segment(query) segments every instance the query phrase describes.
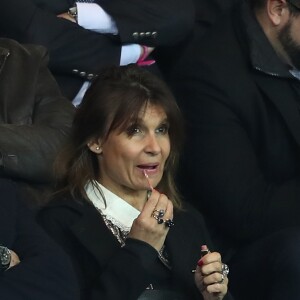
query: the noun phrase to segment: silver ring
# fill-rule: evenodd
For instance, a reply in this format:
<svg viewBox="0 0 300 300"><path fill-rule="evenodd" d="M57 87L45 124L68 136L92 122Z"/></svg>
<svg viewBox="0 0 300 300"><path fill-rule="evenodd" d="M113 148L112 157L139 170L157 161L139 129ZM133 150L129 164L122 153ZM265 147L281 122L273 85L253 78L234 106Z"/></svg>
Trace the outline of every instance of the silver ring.
<svg viewBox="0 0 300 300"><path fill-rule="evenodd" d="M221 271L223 276L226 277L227 277L227 276L229 273L229 268L227 264L222 263L222 271Z"/></svg>
<svg viewBox="0 0 300 300"><path fill-rule="evenodd" d="M163 218L165 214L165 210L161 209L160 210L154 209L152 213L152 216L157 216L159 218Z"/></svg>

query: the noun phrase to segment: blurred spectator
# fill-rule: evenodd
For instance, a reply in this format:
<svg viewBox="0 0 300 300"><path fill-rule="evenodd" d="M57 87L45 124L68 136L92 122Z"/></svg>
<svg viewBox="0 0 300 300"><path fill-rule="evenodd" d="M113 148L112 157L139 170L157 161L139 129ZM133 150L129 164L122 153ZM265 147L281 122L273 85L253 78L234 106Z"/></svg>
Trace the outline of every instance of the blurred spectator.
<svg viewBox="0 0 300 300"><path fill-rule="evenodd" d="M193 28L188 35L186 35L185 39L176 44L171 46L165 45L157 50L154 54L154 56L157 60L160 69L164 75L166 80L168 80L170 75L171 75L176 68L176 73L181 71L176 67L180 64L183 54L189 46L195 43L200 45L205 44L205 35L208 34L209 36L209 32L214 23L224 15L229 13L233 5L240 0L192 0L195 8L195 21ZM188 53L192 55L197 55L196 51L190 52Z"/></svg>
<svg viewBox="0 0 300 300"><path fill-rule="evenodd" d="M73 106L61 96L58 86L46 66L48 61L44 47L38 46L23 46L12 40L6 39L0 39L0 151L1 155L0 164L0 176L14 179L30 185L42 185L52 183L52 164L57 151L68 132L72 122L74 110Z"/></svg>
<svg viewBox="0 0 300 300"><path fill-rule="evenodd" d="M177 0L127 0L111 0L105 1L97 0L93 3L83 3L77 2L77 16L71 1L36 0L13 0L2 4L0 14L0 33L22 42L40 44L48 48L50 55L50 69L55 76L64 94L70 99L75 99L75 104L79 103L88 85L88 81L94 78L105 65L123 65L137 62L144 53L143 45L151 47L174 44L183 39L192 27L194 19L194 8L190 0L183 1ZM69 11L69 17L65 14ZM78 24L74 23L75 18Z"/></svg>
<svg viewBox="0 0 300 300"><path fill-rule="evenodd" d="M195 42L186 52L179 71L173 70L173 86L180 104L187 118L189 141L186 145L181 181L185 187L185 194L204 212L215 238L231 258L231 289L238 299L290 299L299 298L299 267L296 263L300 245L298 235L291 240L290 235L276 232L295 226L298 233L300 222L300 118L299 114L300 92L299 72L300 68L300 0L247 0L237 4L230 16L220 19L205 37L205 42ZM249 276L245 277L235 268L244 257L248 264L239 265L239 271L247 269ZM258 287L256 291L243 292L251 283ZM269 261L263 253L272 253L273 258ZM278 268L278 261L284 261L285 266ZM277 247L280 247L281 255L276 256ZM253 283L250 279L265 279ZM286 259L288 254L293 256L293 260Z"/></svg>
<svg viewBox="0 0 300 300"><path fill-rule="evenodd" d="M1 299L6 300L22 300L26 299L35 300L74 300L79 299L78 288L71 264L68 258L63 252L34 221L28 210L24 206L15 185L10 182L0 178L0 229L0 291Z"/></svg>

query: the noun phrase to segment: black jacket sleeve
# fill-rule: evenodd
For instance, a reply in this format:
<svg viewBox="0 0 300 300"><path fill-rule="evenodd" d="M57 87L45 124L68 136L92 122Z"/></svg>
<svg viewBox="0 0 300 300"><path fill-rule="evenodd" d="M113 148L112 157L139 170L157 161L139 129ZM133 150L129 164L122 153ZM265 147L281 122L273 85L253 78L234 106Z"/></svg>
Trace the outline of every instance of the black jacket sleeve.
<svg viewBox="0 0 300 300"><path fill-rule="evenodd" d="M68 257L47 235L34 221L33 217L27 208L22 204L22 200L16 191L15 185L4 180L0 180L1 199L0 222L1 226L0 238L1 244L16 252L19 257L21 262L16 266L9 269L0 275L0 293L2 299L7 299L18 300L25 299L38 300L42 299L49 300L74 300L79 299L78 287L72 267Z"/></svg>
<svg viewBox="0 0 300 300"><path fill-rule="evenodd" d="M155 0L151 1L123 0L99 1L99 3L116 21L120 34L116 36L101 34L86 30L74 23L55 16L60 13L66 12L73 2L64 2L63 6L56 1L11 0L13 1L3 3L0 13L0 27L3 34L22 42L40 44L46 46L50 53L50 69L56 72L67 74L74 74L73 70L83 70L88 74L97 74L100 69L107 65L119 65L121 45L125 43L138 43L156 47L160 45L169 44L183 38L191 28L194 18L194 9L190 1L169 0L163 1ZM147 36L147 32L156 31L156 35ZM140 33L145 32L143 36L134 32Z"/></svg>

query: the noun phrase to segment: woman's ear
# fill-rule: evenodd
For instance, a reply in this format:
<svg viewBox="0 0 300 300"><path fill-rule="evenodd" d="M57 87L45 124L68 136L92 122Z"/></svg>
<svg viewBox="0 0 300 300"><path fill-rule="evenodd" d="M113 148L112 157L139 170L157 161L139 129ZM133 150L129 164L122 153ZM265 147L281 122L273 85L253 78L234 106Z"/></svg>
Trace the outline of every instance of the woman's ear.
<svg viewBox="0 0 300 300"><path fill-rule="evenodd" d="M87 143L87 145L91 151L97 154L101 154L102 153L102 149L100 141L99 140L97 141L91 141Z"/></svg>

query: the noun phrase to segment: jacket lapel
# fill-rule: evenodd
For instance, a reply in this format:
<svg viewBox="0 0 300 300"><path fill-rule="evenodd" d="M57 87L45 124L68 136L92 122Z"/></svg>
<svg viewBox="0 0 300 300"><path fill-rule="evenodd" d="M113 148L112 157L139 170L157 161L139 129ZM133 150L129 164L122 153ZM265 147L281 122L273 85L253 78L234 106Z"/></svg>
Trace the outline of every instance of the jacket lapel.
<svg viewBox="0 0 300 300"><path fill-rule="evenodd" d="M291 79L281 79L276 82L274 77L268 76L263 76L259 75L259 79L257 75L255 78L256 82L260 90L271 100L278 110L282 116L287 126L294 137L298 145L300 146L300 114L298 105L300 104L300 96L297 100L296 90L294 92L290 85L291 83ZM290 99L295 99L295 101L291 101Z"/></svg>
<svg viewBox="0 0 300 300"><path fill-rule="evenodd" d="M107 259L114 255L115 252L119 251L120 245L117 240L112 233L107 227L104 222L100 214L92 205L88 204L84 204L80 210L81 216L75 224L71 228L73 233L83 245L87 249L89 250L101 266L103 266L107 263Z"/></svg>

